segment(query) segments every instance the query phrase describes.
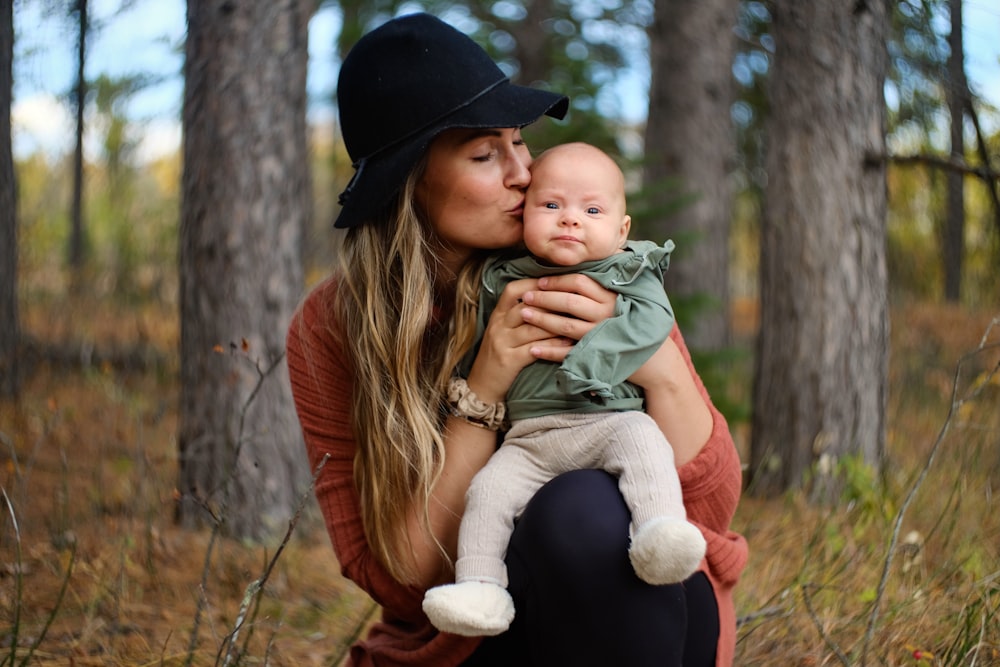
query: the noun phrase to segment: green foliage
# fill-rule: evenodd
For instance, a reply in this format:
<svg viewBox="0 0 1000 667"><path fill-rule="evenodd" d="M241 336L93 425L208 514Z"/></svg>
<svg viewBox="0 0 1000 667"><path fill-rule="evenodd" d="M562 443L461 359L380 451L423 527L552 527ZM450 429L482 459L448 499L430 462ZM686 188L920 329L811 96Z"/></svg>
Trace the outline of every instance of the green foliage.
<svg viewBox="0 0 1000 667"><path fill-rule="evenodd" d="M733 72L737 87L737 98L733 106L732 113L738 149L737 156L739 163L738 177L743 188L758 198L762 195L766 180L764 165L764 121L768 114L767 77L774 51L774 42L770 32L771 17L766 3L755 0L742 0L739 4L739 13L735 31L738 41L733 66Z"/></svg>
<svg viewBox="0 0 1000 667"><path fill-rule="evenodd" d="M923 137L932 135L938 125L946 103L943 86L946 82L945 66L949 51L945 32L941 33L940 26L948 14L947 2L943 0L904 0L892 3L891 34L888 46L890 58L889 62L888 87L890 91L889 121L890 133L915 127Z"/></svg>
<svg viewBox="0 0 1000 667"><path fill-rule="evenodd" d="M725 417L731 427L740 423L749 423L752 414L751 393L753 366L752 351L746 345L734 345L714 352L692 351L692 360L714 404Z"/></svg>
<svg viewBox="0 0 1000 667"><path fill-rule="evenodd" d="M680 179L668 177L656 183L646 183L640 188L630 192L628 198L628 209L632 219L631 237L649 239L661 244L667 240L660 221L680 212L693 201L693 196L684 192ZM642 163L632 166L624 165L626 172L642 170ZM680 237L672 238L680 247L692 239Z"/></svg>
<svg viewBox="0 0 1000 667"><path fill-rule="evenodd" d="M988 628L1000 627L1000 585L995 582L985 584L982 590L975 593L948 626L954 628L954 636L941 655L941 665L958 665L977 664L976 659L981 657L984 665L1000 657L998 650L984 645L982 639Z"/></svg>
<svg viewBox="0 0 1000 667"><path fill-rule="evenodd" d="M652 3L647 0L630 0L618 3L583 3L560 0L537 3L515 0L501 2L438 0L427 0L418 3L383 0L368 2L352 1L339 3L344 18L336 49L342 58L361 35L402 11L423 10L443 18L467 33L488 51L512 79L524 85L544 85L571 98L570 114L565 121L539 123L532 130L535 146L544 147L572 140L585 140L613 153L619 152L617 128L612 119L622 111L608 89L631 64L627 58L637 41L645 40L645 29L652 18ZM541 30L533 41L544 46L540 50L526 43L529 26Z"/></svg>
<svg viewBox="0 0 1000 667"><path fill-rule="evenodd" d="M897 505L876 467L856 454L839 457L834 474L842 484L841 499L839 505L847 507L857 519L856 527L864 527L873 523L877 526L883 527L887 525L897 510Z"/></svg>
<svg viewBox="0 0 1000 667"><path fill-rule="evenodd" d="M40 154L35 154L22 161L16 161L15 165L18 181L19 264L23 286L25 278L33 276L46 283L48 289L56 287L50 281L54 272L61 270L63 250L66 246L69 230L68 211L70 187L69 182L69 162L51 164Z"/></svg>
<svg viewBox="0 0 1000 667"><path fill-rule="evenodd" d="M691 350L693 362L715 405L731 424L749 421L751 408L750 384L753 370L751 350L744 344L738 344L716 351ZM658 183L651 184L629 194L629 210L632 217L632 238L642 238L664 243L667 239L659 222L678 213L691 204L694 196L684 192L680 180L668 178ZM688 296L669 295L677 322L693 322L706 312L722 307L720 300L713 294L700 293ZM680 248L696 243L695 232L674 234L671 238Z"/></svg>
<svg viewBox="0 0 1000 667"><path fill-rule="evenodd" d="M179 208L177 156L140 167L120 165L114 183L106 163L85 164L85 215L88 222L93 261L86 280L88 288L100 294L113 294L124 299L145 298L172 298L170 291L176 275L175 263ZM19 188L19 217L20 233L19 256L21 288L25 295L61 294L67 289L68 277L63 254L69 232L69 164L67 160L51 163L37 154L16 162Z"/></svg>
<svg viewBox="0 0 1000 667"><path fill-rule="evenodd" d="M940 298L943 291L943 271L941 255L940 224L944 217L945 181L943 172L932 168L895 164L889 166L887 178L889 198L886 253L890 282L890 292L895 299L923 300ZM988 191L981 181L968 177L965 190L965 248L963 272L963 303L974 305L996 303L1000 297L1000 283L996 279L996 264L1000 249L1000 237L995 226L995 213ZM925 143L903 149L914 153L932 152L932 148Z"/></svg>

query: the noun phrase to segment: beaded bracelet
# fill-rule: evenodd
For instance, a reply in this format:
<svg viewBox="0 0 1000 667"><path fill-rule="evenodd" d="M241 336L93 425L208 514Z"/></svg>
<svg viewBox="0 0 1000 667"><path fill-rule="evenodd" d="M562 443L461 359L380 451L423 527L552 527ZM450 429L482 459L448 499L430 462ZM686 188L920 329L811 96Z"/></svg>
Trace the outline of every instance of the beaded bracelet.
<svg viewBox="0 0 1000 667"><path fill-rule="evenodd" d="M506 406L504 402L492 403L486 403L480 400L470 388L464 378L454 377L449 381L446 399L452 415L463 419L471 424L493 431L498 431L507 427L506 419Z"/></svg>

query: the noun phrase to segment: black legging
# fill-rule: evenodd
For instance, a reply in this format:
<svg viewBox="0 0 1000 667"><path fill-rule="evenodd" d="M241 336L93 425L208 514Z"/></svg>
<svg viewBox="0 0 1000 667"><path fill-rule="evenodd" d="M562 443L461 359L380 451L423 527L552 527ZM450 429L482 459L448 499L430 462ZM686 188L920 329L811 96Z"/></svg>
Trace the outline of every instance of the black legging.
<svg viewBox="0 0 1000 667"><path fill-rule="evenodd" d="M673 667L713 666L719 633L717 604L708 579L700 571L679 585L649 586L635 575L627 555L630 515L613 477L602 470L582 470L563 474L542 487L531 501L516 525L506 556L511 591L517 614L508 632L485 640L463 667L530 667L606 665Z"/></svg>

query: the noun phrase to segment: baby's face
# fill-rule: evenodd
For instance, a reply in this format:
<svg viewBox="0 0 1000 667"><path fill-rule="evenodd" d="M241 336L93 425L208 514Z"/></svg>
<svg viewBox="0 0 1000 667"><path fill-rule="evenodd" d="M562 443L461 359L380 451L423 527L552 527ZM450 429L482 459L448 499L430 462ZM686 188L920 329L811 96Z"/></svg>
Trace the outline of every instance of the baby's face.
<svg viewBox="0 0 1000 667"><path fill-rule="evenodd" d="M532 166L532 180L527 192L524 213L524 241L529 251L538 258L555 265L570 266L581 262L605 258L619 251L628 237L630 218L625 213L624 179L619 168L609 157L592 147L581 144L571 144L554 148L540 156Z"/></svg>

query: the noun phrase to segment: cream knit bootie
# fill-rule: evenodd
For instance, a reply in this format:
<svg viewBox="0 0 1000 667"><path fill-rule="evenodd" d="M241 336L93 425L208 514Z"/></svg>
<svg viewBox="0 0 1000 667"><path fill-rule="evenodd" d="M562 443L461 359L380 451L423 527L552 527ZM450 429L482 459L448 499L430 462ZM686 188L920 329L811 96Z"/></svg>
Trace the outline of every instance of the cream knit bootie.
<svg viewBox="0 0 1000 667"><path fill-rule="evenodd" d="M642 524L634 534L629 552L630 560L637 575L646 582L655 585L677 583L683 581L696 571L705 554L706 542L700 530L692 524L684 520L670 517L657 517Z"/></svg>
<svg viewBox="0 0 1000 667"><path fill-rule="evenodd" d="M432 624L441 631L466 636L491 636L500 634L507 630L514 616L515 611L512 598L505 588L496 584L475 581L443 585L429 589L425 594L422 607Z"/></svg>

